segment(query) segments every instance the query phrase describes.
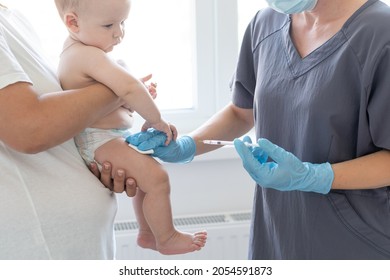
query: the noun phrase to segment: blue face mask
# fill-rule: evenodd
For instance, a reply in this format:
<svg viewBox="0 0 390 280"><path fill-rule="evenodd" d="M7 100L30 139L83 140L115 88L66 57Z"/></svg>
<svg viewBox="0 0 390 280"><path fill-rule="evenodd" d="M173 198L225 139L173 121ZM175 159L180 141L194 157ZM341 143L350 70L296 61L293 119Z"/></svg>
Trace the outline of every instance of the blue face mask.
<svg viewBox="0 0 390 280"><path fill-rule="evenodd" d="M299 13L304 11L311 10L316 6L317 2L317 0L266 0L271 8L279 12L286 14L292 14Z"/></svg>

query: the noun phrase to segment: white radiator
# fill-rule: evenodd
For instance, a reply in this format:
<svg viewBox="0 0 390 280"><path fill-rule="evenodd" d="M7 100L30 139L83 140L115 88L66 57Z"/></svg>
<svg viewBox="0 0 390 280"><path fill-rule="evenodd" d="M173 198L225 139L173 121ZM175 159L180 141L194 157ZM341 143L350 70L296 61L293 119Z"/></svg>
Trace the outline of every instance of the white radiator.
<svg viewBox="0 0 390 280"><path fill-rule="evenodd" d="M136 241L138 230L138 225L136 221L120 221L115 223L115 232L117 247L117 253L116 258L119 260L136 260L151 259L155 260L162 259L181 259L188 260L192 259L213 260L246 260L249 241L250 212L236 212L234 213L227 213L208 215L179 217L174 219L175 226L180 230L189 232L193 232L201 230L207 230L208 236L206 245L202 250L192 253L180 255L166 256L152 250L141 248L137 246Z"/></svg>

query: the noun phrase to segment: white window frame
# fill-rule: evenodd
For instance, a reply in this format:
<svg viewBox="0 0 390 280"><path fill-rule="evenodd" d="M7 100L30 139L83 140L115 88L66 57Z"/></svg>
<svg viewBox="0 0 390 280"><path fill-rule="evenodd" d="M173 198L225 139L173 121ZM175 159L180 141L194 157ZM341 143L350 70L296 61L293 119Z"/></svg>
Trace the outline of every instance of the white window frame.
<svg viewBox="0 0 390 280"><path fill-rule="evenodd" d="M194 0L195 22L194 42L196 45L196 62L194 66L196 75L196 100L194 100L195 107L187 110L181 110L163 111L164 118L176 125L180 133L184 133L189 132L195 129L210 118L214 114L229 103L231 99L229 84L235 70L238 54L238 27L237 0Z"/></svg>

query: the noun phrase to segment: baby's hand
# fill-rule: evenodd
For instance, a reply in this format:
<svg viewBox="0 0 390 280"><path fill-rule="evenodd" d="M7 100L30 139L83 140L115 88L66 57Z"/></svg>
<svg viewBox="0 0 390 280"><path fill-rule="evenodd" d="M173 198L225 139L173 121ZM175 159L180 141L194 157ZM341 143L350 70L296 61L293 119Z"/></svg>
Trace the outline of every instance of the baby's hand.
<svg viewBox="0 0 390 280"><path fill-rule="evenodd" d="M150 128L153 128L166 134L167 138L164 144L167 146L172 140L176 140L177 136L177 130L175 126L170 124L169 124L163 120L161 120L161 121L157 123L151 124L149 122L145 122L143 126L142 127L142 131L145 131Z"/></svg>
<svg viewBox="0 0 390 280"><path fill-rule="evenodd" d="M148 90L152 98L155 99L157 96L157 83L152 82L149 84L145 84L152 78L152 74L150 74L146 76L140 79L140 80ZM119 59L118 61L117 59L117 63L125 69L128 70L130 69L128 67L124 60Z"/></svg>
<svg viewBox="0 0 390 280"><path fill-rule="evenodd" d="M145 86L148 90L152 98L155 99L157 96L157 83L151 82L150 84L146 84L146 82L150 80L152 78L152 74L150 74L140 79L141 81Z"/></svg>
<svg viewBox="0 0 390 280"><path fill-rule="evenodd" d="M155 99L157 96L157 83L151 82L150 85L147 85L147 88L149 92L153 99Z"/></svg>

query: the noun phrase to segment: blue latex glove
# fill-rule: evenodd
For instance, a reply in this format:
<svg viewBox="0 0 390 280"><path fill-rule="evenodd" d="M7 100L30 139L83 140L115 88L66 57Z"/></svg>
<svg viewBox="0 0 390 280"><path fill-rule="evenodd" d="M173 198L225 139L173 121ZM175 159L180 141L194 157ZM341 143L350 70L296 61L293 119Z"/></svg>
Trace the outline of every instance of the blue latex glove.
<svg viewBox="0 0 390 280"><path fill-rule="evenodd" d="M196 145L194 141L191 137L187 136L180 137L175 141L171 141L168 146L165 146L166 136L164 132L158 131L154 129L149 129L146 131L137 133L126 138L126 142L127 142L135 146L140 150L144 151L152 149L154 150L153 157L157 157L163 161L167 162L176 163L186 163L192 161L195 155L196 149Z"/></svg>
<svg viewBox="0 0 390 280"><path fill-rule="evenodd" d="M321 193L325 194L329 192L334 178L334 173L329 163L319 164L314 164L300 161L297 157L266 139L259 139L258 142L259 147L252 148L246 146L244 142L235 138L234 143L235 147L243 162L243 166L254 180L261 186L265 188L272 188L281 191L289 191L296 190ZM264 155L268 155L273 161L265 162ZM258 152L259 148L263 152ZM260 153L262 156L258 157Z"/></svg>
<svg viewBox="0 0 390 280"><path fill-rule="evenodd" d="M126 138L126 142L135 146L140 150L143 151L154 149L160 146L163 146L166 140L166 135L162 132L151 128L146 131L141 132L134 134L131 135Z"/></svg>
<svg viewBox="0 0 390 280"><path fill-rule="evenodd" d="M256 160L260 162L262 164L268 161L268 155L258 146L247 146ZM252 144L252 141L250 137L249 136L245 136L242 141L246 144Z"/></svg>

